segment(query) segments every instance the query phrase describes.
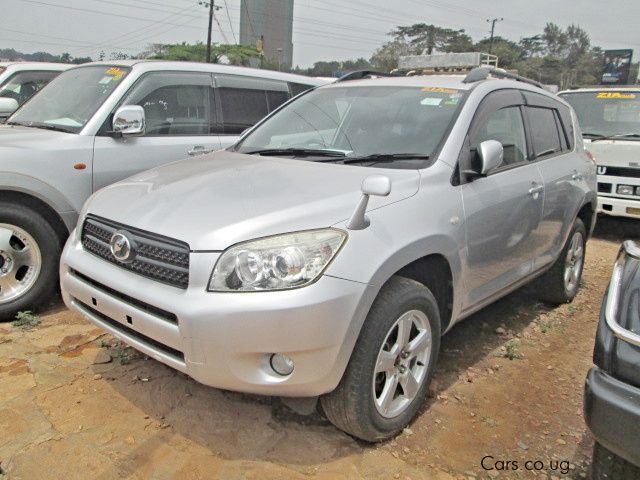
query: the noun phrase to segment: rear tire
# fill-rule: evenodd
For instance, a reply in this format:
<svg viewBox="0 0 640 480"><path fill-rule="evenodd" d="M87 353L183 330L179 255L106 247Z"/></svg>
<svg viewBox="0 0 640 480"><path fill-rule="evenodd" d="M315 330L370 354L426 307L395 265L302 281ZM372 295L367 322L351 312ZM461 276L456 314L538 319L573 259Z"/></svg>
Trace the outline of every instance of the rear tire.
<svg viewBox="0 0 640 480"><path fill-rule="evenodd" d="M17 312L24 310L34 310L50 301L58 286L58 268L62 245L61 240L51 225L38 213L22 205L6 202L0 202L0 322L13 320Z"/></svg>
<svg viewBox="0 0 640 480"><path fill-rule="evenodd" d="M375 442L390 438L400 432L413 418L424 402L438 354L441 330L438 304L430 290L420 283L403 277L394 276L385 284L373 304L365 321L346 370L337 388L320 398L322 411L335 426L353 436L366 441Z"/></svg>
<svg viewBox="0 0 640 480"><path fill-rule="evenodd" d="M596 442L593 449L592 470L592 480L636 480L640 478L640 468L628 462L622 458L611 452L600 444Z"/></svg>
<svg viewBox="0 0 640 480"><path fill-rule="evenodd" d="M548 303L557 305L571 302L575 297L579 288L584 265L587 233L582 220L578 218L574 223L564 247L559 256L551 268L537 280L538 295L541 300Z"/></svg>

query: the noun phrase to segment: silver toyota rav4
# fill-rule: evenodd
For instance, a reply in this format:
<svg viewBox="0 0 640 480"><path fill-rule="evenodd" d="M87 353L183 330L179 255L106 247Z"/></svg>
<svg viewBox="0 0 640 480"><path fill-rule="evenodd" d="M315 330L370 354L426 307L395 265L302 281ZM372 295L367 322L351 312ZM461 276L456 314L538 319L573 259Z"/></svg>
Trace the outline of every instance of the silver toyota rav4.
<svg viewBox="0 0 640 480"><path fill-rule="evenodd" d="M507 79L504 72L482 68L463 76L358 77L314 89L280 107L225 151L147 171L97 192L85 205L75 231L65 247L61 263L61 282L65 303L133 347L207 385L224 389L286 397L291 404L311 406L319 396L321 411L340 429L369 442L393 436L409 423L423 403L434 370L442 335L460 320L542 274L541 298L556 303L572 301L580 285L586 241L596 221L595 165L585 152L575 117L567 103L520 77Z"/></svg>

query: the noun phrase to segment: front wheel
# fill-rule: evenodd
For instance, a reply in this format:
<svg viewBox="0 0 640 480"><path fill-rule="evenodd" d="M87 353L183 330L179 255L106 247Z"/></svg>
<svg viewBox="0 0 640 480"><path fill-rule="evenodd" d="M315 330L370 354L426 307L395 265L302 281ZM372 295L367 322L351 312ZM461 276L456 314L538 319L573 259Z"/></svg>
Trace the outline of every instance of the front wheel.
<svg viewBox="0 0 640 480"><path fill-rule="evenodd" d="M346 432L363 440L373 442L389 438L400 432L413 418L424 402L438 353L440 341L440 321L438 305L432 293L421 283L402 277L393 277L385 285L376 299L365 321L346 370L340 383L336 389L320 399L323 412L334 425Z"/></svg>
<svg viewBox="0 0 640 480"><path fill-rule="evenodd" d="M592 470L592 480L637 480L640 476L640 467L633 465L596 442L593 449Z"/></svg>
<svg viewBox="0 0 640 480"><path fill-rule="evenodd" d="M577 294L581 279L584 265L587 235L585 227L581 219L576 219L573 226L566 243L559 257L548 272L542 275L537 282L538 286L539 296L543 301L554 304L559 304L571 302Z"/></svg>
<svg viewBox="0 0 640 480"><path fill-rule="evenodd" d="M50 299L56 288L58 263L61 252L61 241L49 223L36 212L22 205L0 202L0 321L12 320L18 311L35 309Z"/></svg>

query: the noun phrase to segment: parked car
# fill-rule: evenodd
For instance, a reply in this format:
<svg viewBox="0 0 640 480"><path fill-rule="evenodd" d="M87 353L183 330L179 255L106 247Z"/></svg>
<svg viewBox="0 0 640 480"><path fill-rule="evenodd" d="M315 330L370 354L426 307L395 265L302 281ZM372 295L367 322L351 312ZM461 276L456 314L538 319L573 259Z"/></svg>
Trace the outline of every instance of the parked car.
<svg viewBox="0 0 640 480"><path fill-rule="evenodd" d="M608 215L628 217L640 219L640 87L619 88L609 87L593 87L560 92L560 96L573 106L578 117L588 150L594 154L598 167L598 212Z"/></svg>
<svg viewBox="0 0 640 480"><path fill-rule="evenodd" d="M69 64L37 62L0 62L0 123L2 123L21 105L34 95L61 72L73 66Z"/></svg>
<svg viewBox="0 0 640 480"><path fill-rule="evenodd" d="M595 439L592 468L594 480L612 479L619 480L635 480L640 478L640 247L630 240L623 244L614 266L611 281L603 302L597 333L594 352L594 366L587 375L584 404L586 422Z"/></svg>
<svg viewBox="0 0 640 480"><path fill-rule="evenodd" d="M59 257L68 233L75 224L84 201L96 190L138 172L189 156L195 156L229 146L237 140L240 133L296 94L326 82L302 76L230 66L195 63L145 61L84 64L64 72L12 116L6 126L0 126L0 192L0 271L4 272L0 287L0 319L11 319L19 310L30 309L48 300L56 287Z"/></svg>
<svg viewBox="0 0 640 480"><path fill-rule="evenodd" d="M544 273L541 298L556 303L572 301L580 285L586 241L596 219L595 164L586 156L573 112L565 102L528 81L493 78L485 68L460 76L417 76L343 80L305 93L261 121L232 148L193 160L150 170L99 191L86 203L74 234L69 238L61 262L61 284L65 303L128 344L207 385L225 389L286 397L299 409L309 409L318 396L325 415L339 428L369 442L391 437L408 424L423 403L438 355L441 335L465 317Z"/></svg>

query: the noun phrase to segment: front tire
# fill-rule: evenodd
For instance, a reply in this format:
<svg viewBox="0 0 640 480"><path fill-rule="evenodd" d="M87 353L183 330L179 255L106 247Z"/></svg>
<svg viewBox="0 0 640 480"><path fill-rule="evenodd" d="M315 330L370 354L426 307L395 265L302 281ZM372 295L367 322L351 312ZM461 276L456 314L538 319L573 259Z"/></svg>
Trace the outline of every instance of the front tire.
<svg viewBox="0 0 640 480"><path fill-rule="evenodd" d="M600 444L596 442L593 449L592 468L592 480L637 480L640 476L640 468L628 462L622 458L611 452Z"/></svg>
<svg viewBox="0 0 640 480"><path fill-rule="evenodd" d="M365 321L346 370L337 388L320 399L323 412L335 426L353 436L366 441L375 442L390 438L400 432L413 418L424 402L438 354L441 330L438 304L430 290L420 283L407 278L394 276L385 284L373 304Z"/></svg>
<svg viewBox="0 0 640 480"><path fill-rule="evenodd" d="M13 319L17 312L24 310L34 310L50 300L57 286L57 273L62 244L60 239L50 224L36 212L24 206L6 202L0 202L0 321L8 321Z"/></svg>
<svg viewBox="0 0 640 480"><path fill-rule="evenodd" d="M549 271L542 275L537 282L540 299L545 302L558 305L571 302L575 297L579 288L584 266L587 233L583 221L576 219L563 249L560 255Z"/></svg>

